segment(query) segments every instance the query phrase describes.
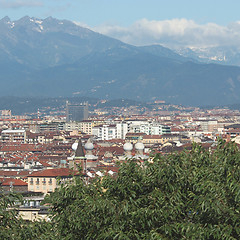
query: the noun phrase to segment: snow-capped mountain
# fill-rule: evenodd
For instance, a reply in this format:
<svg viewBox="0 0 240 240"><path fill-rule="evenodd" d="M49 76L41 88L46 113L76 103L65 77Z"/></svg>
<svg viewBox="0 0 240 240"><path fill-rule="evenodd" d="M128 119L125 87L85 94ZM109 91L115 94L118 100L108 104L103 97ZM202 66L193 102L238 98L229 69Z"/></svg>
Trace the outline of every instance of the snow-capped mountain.
<svg viewBox="0 0 240 240"><path fill-rule="evenodd" d="M215 105L235 103L240 102L239 92L240 88L240 67L201 63L197 60L215 59L227 61L230 55L221 55L220 50L207 54L209 50L199 50L193 49L181 52L182 56L171 50L159 45L140 47L130 45L79 26L71 21L55 19L51 17L44 19L25 17L13 22L7 16L0 21L0 95L5 96L66 96L84 96L113 99L118 98L127 98L141 100L161 99L171 103L194 105ZM234 49L231 53L237 58Z"/></svg>
<svg viewBox="0 0 240 240"><path fill-rule="evenodd" d="M240 49L234 46L221 46L217 47L213 47L197 48L198 47L192 48L183 48L175 50L177 53L181 55L186 57L190 57L197 60L198 61L208 63L214 63L227 65L231 65L240 66Z"/></svg>
<svg viewBox="0 0 240 240"><path fill-rule="evenodd" d="M28 67L37 69L64 64L71 63L88 54L94 51L102 51L112 47L118 46L122 44L120 41L109 38L85 28L78 26L71 21L63 20L59 20L49 17L43 20L26 16L16 21L11 21L7 16L0 21L0 63L2 56L4 61L8 60L11 61L26 65Z"/></svg>

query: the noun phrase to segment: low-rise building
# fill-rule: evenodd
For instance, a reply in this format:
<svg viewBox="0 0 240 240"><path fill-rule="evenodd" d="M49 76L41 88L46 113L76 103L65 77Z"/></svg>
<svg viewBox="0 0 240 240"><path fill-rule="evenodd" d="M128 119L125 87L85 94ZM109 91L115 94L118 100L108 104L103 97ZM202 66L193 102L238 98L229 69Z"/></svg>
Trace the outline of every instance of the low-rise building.
<svg viewBox="0 0 240 240"><path fill-rule="evenodd" d="M48 169L37 172L35 172L32 174L28 176L28 191L37 192L47 193L52 192L62 183L66 183L72 180L73 176L77 174L76 171L74 171L68 168L59 168L55 169Z"/></svg>

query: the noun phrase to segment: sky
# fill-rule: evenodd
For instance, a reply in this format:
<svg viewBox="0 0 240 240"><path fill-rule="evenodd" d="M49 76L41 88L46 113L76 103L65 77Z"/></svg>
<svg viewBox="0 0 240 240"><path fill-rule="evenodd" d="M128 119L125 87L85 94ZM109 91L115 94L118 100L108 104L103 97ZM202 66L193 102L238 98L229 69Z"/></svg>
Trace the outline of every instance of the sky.
<svg viewBox="0 0 240 240"><path fill-rule="evenodd" d="M134 45L140 45L161 44L170 47L203 47L229 45L240 46L240 0L203 0L199 1L195 0L114 0L15 0L0 0L0 18L7 16L13 21L25 16L35 17L42 19L52 16L58 19L64 19L73 21L78 24L104 34Z"/></svg>

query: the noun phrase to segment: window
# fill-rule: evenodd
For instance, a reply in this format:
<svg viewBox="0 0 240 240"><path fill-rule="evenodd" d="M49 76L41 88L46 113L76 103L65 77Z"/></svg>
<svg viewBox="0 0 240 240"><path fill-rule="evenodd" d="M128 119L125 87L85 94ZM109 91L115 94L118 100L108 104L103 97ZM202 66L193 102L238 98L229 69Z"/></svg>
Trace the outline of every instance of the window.
<svg viewBox="0 0 240 240"><path fill-rule="evenodd" d="M49 185L52 185L52 178L50 178L48 182Z"/></svg>
<svg viewBox="0 0 240 240"><path fill-rule="evenodd" d="M37 178L36 183L36 185L39 185L39 178Z"/></svg>
<svg viewBox="0 0 240 240"><path fill-rule="evenodd" d="M46 185L46 179L44 177L42 181L43 185Z"/></svg>
<svg viewBox="0 0 240 240"><path fill-rule="evenodd" d="M31 178L30 181L30 185L33 185L33 178Z"/></svg>

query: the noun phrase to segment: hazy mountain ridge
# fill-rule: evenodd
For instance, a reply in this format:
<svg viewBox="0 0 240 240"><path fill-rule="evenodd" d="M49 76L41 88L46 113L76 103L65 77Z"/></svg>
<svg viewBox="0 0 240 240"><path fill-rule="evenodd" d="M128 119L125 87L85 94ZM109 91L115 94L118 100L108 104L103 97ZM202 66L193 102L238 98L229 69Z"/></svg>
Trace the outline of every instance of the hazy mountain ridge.
<svg viewBox="0 0 240 240"><path fill-rule="evenodd" d="M54 19L50 17L43 20L25 17L13 22L7 17L0 21L0 65L1 73L0 80L1 86L0 95L31 96L85 96L103 98L128 98L140 100L161 99L171 102L191 105L228 104L240 102L240 97L238 93L240 89L240 68L211 64L201 64L197 61L193 60L193 56L187 57L182 56L169 49L157 45L141 47L129 45L79 26L69 21Z"/></svg>
<svg viewBox="0 0 240 240"><path fill-rule="evenodd" d="M6 56L12 61L15 61L33 68L37 69L64 64L72 63L82 57L94 51L100 51L123 44L120 41L109 38L85 28L79 26L69 21L65 20L61 21L50 17L43 20L35 19L37 18L24 17L16 21L11 22L9 18L6 17L0 21L0 50L4 51Z"/></svg>
<svg viewBox="0 0 240 240"><path fill-rule="evenodd" d="M175 50L177 53L184 57L191 58L196 60L200 62L209 63L214 63L218 64L229 65L240 66L240 49L234 46L218 46L220 47L215 47L195 48L182 48Z"/></svg>

